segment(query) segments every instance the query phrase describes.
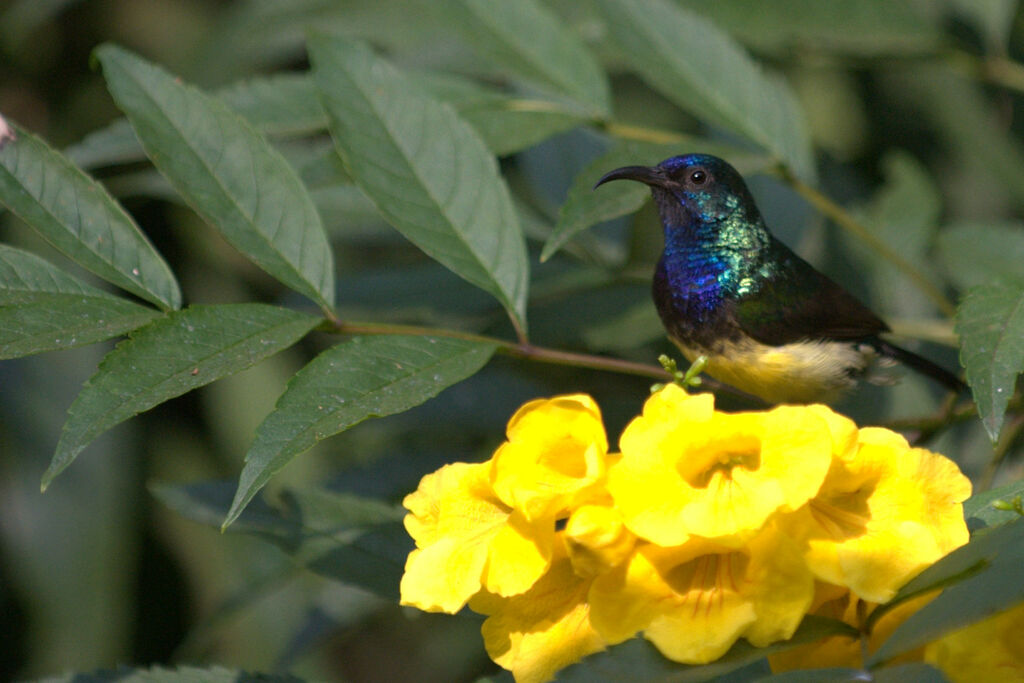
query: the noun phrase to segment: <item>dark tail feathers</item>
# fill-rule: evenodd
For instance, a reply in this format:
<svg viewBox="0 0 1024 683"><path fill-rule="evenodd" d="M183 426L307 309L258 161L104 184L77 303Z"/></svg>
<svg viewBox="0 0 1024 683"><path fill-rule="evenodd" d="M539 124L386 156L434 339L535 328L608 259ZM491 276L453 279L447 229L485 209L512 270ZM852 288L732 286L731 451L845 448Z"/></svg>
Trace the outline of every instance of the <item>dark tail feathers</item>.
<svg viewBox="0 0 1024 683"><path fill-rule="evenodd" d="M881 355L892 358L920 373L924 374L941 383L953 392L960 393L965 391L969 388L965 383L948 370L917 354L885 341L878 339L873 345Z"/></svg>

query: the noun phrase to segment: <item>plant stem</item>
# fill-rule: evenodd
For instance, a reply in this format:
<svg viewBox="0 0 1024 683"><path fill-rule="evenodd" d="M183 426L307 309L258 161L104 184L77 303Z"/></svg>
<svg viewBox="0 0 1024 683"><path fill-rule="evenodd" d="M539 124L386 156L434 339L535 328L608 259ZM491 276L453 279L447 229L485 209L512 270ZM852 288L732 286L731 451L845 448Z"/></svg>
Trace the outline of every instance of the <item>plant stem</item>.
<svg viewBox="0 0 1024 683"><path fill-rule="evenodd" d="M935 414L916 418L907 418L892 420L880 425L895 431L906 432L916 432L916 438L909 439L912 443L917 444L928 441L942 429L967 420L977 415L977 406L972 400L957 404L957 396L950 396Z"/></svg>
<svg viewBox="0 0 1024 683"><path fill-rule="evenodd" d="M1005 89L1024 93L1024 65L1012 60L1005 56L996 54L979 56L962 51L953 51L947 55L947 63L955 69L971 77Z"/></svg>
<svg viewBox="0 0 1024 683"><path fill-rule="evenodd" d="M624 139L657 144L672 144L693 141L692 137L673 131L620 123L613 121L598 121L595 125L610 135Z"/></svg>
<svg viewBox="0 0 1024 683"><path fill-rule="evenodd" d="M343 322L328 320L320 329L340 334L369 335L412 335L446 337L496 345L498 352L514 357L540 362L601 370L652 378L664 381L672 378L659 366L603 356L573 352L534 345L525 341L512 341L450 329L385 323Z"/></svg>
<svg viewBox="0 0 1024 683"><path fill-rule="evenodd" d="M796 177L787 169L780 167L779 174L791 187L820 212L842 228L856 237L911 278L923 293L927 295L945 315L952 316L955 312L955 306L916 266L908 261L854 218L844 209L818 190L805 183Z"/></svg>
<svg viewBox="0 0 1024 683"><path fill-rule="evenodd" d="M998 442L994 447L992 457L986 465L985 470L979 478L977 488L980 491L988 490L992 484L999 466L1005 458L1011 448L1018 440L1024 430L1024 415L1018 415L1004 428Z"/></svg>

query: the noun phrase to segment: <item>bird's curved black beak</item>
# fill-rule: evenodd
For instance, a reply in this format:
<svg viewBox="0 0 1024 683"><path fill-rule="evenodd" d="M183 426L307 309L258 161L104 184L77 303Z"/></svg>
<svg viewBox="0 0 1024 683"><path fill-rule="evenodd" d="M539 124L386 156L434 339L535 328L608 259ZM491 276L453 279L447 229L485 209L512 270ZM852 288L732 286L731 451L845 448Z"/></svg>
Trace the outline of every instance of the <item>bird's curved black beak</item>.
<svg viewBox="0 0 1024 683"><path fill-rule="evenodd" d="M652 167L642 166L626 166L611 171L603 175L594 186L594 189L609 181L626 179L641 182L650 186L663 187L667 179L662 169L656 166Z"/></svg>

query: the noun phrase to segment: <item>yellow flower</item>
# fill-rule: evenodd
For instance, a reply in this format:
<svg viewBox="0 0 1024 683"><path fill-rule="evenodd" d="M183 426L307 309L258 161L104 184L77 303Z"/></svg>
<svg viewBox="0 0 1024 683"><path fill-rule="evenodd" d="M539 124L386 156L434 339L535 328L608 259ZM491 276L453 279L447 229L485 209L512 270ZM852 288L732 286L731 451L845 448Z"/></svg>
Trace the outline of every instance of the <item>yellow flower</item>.
<svg viewBox="0 0 1024 683"><path fill-rule="evenodd" d="M417 549L408 556L400 587L402 604L415 606L426 611L456 612L475 594L483 588L500 595L512 595L526 591L549 568L554 536L554 518L531 522L498 499L488 482L490 464L454 463L422 478L418 490L405 498L403 504L410 512L404 519L406 529L416 542Z"/></svg>
<svg viewBox="0 0 1024 683"><path fill-rule="evenodd" d="M606 467L607 440L598 407L591 397L579 394L532 401L522 406L508 422L507 440L495 453L492 459L491 479L495 493L507 505L521 511L528 520L567 515L569 511L603 486Z"/></svg>
<svg viewBox="0 0 1024 683"><path fill-rule="evenodd" d="M680 546L692 536L723 539L735 535L739 541L757 532L774 513L799 508L818 491L831 462L834 444L843 440L832 434L830 421L822 417L818 407L781 406L770 411L730 414L715 412L711 394L690 396L677 386L671 384L647 400L642 415L629 423L620 440L622 458L609 468L607 486L629 529L639 536L661 546Z"/></svg>
<svg viewBox="0 0 1024 683"><path fill-rule="evenodd" d="M666 548L650 544L639 546L628 565L596 578L590 592L591 623L609 643L622 642L640 631L668 658L688 664L705 664L723 655L740 636L760 647L791 636L809 607L814 594L814 581L791 540L769 527L738 550L696 537L681 546Z"/></svg>
<svg viewBox="0 0 1024 683"><path fill-rule="evenodd" d="M576 574L562 544L556 543L555 555L550 570L525 593L511 597L500 597L484 591L470 600L470 607L477 612L489 615L482 627L485 647L492 660L513 673L517 683L540 683L551 679L558 670L606 647L607 643L591 626L589 617L590 609L586 599L592 580Z"/></svg>
<svg viewBox="0 0 1024 683"><path fill-rule="evenodd" d="M949 634L925 647L925 661L939 667L953 683L973 683L979 681L997 681L1001 683L1024 683L1024 603L982 621Z"/></svg>
<svg viewBox="0 0 1024 683"><path fill-rule="evenodd" d="M889 600L899 587L927 566L969 540L961 504L970 494L970 482L952 462L940 455L910 446L901 435L879 428L864 428L859 431L857 448L848 458L836 458L818 494L796 513L784 517L780 522L784 530L805 544L805 557L812 571L822 581L848 587L864 600L880 603Z"/></svg>
<svg viewBox="0 0 1024 683"><path fill-rule="evenodd" d="M870 654L877 650L903 622L935 597L935 592L902 603L886 613L874 624L865 646L859 639L845 636L834 636L800 646L769 656L769 662L773 672L807 669L844 667L860 669L864 667L864 653ZM878 605L860 599L846 588L829 584L818 583L811 614L841 620L859 630L865 626L867 618ZM892 660L889 664L897 664L921 660L923 648L912 651Z"/></svg>
<svg viewBox="0 0 1024 683"><path fill-rule="evenodd" d="M609 505L588 504L577 509L568 520L564 532L565 543L574 571L582 577L592 577L607 572L626 561L634 549L636 538L626 528L617 510Z"/></svg>

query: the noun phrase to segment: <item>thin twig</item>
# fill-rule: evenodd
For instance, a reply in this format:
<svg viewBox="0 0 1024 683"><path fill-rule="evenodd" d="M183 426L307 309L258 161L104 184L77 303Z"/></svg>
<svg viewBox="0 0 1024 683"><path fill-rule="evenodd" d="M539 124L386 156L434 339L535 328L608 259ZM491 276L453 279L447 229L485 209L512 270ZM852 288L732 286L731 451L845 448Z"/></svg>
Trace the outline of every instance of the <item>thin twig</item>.
<svg viewBox="0 0 1024 683"><path fill-rule="evenodd" d="M783 167L779 167L778 173L792 188L820 212L840 227L856 237L911 278L921 291L928 296L945 315L952 316L955 312L955 305L919 269L871 232L844 209L818 190L805 183Z"/></svg>
<svg viewBox="0 0 1024 683"><path fill-rule="evenodd" d="M977 491L984 491L990 488L994 480L995 475L1001 463L1024 431L1024 415L1017 415L1002 431L998 442L993 449L993 454L986 466L984 471L978 480Z"/></svg>
<svg viewBox="0 0 1024 683"><path fill-rule="evenodd" d="M342 334L365 335L407 335L445 337L496 345L498 351L511 356L540 362L581 367L647 377L664 381L671 378L662 367L615 358L567 351L534 345L528 342L513 341L451 329L397 324L329 321L320 329Z"/></svg>
<svg viewBox="0 0 1024 683"><path fill-rule="evenodd" d="M956 70L968 76L1008 90L1024 93L1024 65L1012 60L1005 56L996 54L979 56L962 51L952 51L946 55L946 63Z"/></svg>

